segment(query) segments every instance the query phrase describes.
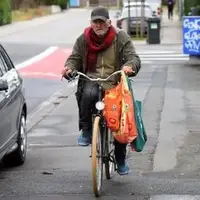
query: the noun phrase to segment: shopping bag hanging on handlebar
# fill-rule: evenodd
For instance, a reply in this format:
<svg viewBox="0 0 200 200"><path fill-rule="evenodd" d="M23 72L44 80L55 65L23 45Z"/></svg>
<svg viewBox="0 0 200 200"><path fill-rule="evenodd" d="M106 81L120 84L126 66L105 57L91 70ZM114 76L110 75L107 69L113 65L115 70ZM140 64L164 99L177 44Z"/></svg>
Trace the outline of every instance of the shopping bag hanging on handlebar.
<svg viewBox="0 0 200 200"><path fill-rule="evenodd" d="M120 143L130 143L137 138L138 132L137 134L136 120L135 122L134 111L134 103L132 97L131 91L130 91L125 73L122 73L121 80L122 84L121 89L122 96L121 107L120 126L119 130L115 132L113 132L114 138Z"/></svg>
<svg viewBox="0 0 200 200"><path fill-rule="evenodd" d="M136 124L134 116L134 105L131 93L128 86L127 79L125 73L122 72L121 80L119 84L116 87L106 91L104 100L105 102L104 116L106 120L108 128L110 128L113 133L114 138L119 142L122 143L129 143L133 141L137 136L137 131Z"/></svg>
<svg viewBox="0 0 200 200"><path fill-rule="evenodd" d="M133 90L133 85L130 80L128 80L129 86L129 90L131 91L134 104L135 113L135 117L136 123L138 134L137 138L131 142L131 145L132 151L141 152L143 149L147 141L147 136L142 117L142 102L134 99Z"/></svg>
<svg viewBox="0 0 200 200"><path fill-rule="evenodd" d="M118 85L113 88L109 89L105 91L105 95L104 99L105 107L103 113L106 120L107 126L110 130L114 132L114 131L118 131L120 127L120 121L121 109L122 91L121 93L122 87L122 80Z"/></svg>

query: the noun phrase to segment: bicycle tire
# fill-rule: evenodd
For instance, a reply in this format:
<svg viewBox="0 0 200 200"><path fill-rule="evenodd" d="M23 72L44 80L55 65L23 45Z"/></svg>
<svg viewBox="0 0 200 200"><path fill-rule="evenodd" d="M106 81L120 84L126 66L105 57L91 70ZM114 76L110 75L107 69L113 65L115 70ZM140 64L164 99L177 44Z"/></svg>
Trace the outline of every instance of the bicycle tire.
<svg viewBox="0 0 200 200"><path fill-rule="evenodd" d="M111 129L107 129L105 136L105 153L106 157L105 162L105 175L107 179L111 179L111 175L114 169L114 163L109 159L112 159L114 158L114 143L113 145L114 140L113 136L110 130ZM112 157L110 158L110 154ZM111 151L112 149L112 153Z"/></svg>
<svg viewBox="0 0 200 200"><path fill-rule="evenodd" d="M92 145L92 175L93 191L96 197L99 197L101 194L102 186L103 172L103 168L102 151L102 143L100 129L100 117L98 116L96 116L94 120L93 127ZM97 151L97 147L98 143L100 147L100 151L98 153ZM98 170L99 173L97 173L97 167L101 169ZM97 165L97 158L100 163L100 164L98 163ZM100 155L97 154L99 153Z"/></svg>

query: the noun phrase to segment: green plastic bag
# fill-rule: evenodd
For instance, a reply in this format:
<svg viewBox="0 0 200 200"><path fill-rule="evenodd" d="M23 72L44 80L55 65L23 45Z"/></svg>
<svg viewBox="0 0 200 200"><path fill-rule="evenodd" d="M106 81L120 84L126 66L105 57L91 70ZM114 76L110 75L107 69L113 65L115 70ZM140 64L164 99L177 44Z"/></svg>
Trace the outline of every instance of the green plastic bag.
<svg viewBox="0 0 200 200"><path fill-rule="evenodd" d="M137 138L130 143L132 149L137 152L141 152L143 149L147 140L147 137L144 125L142 118L142 113L141 115L142 109L142 105L141 101L136 100L134 99L133 90L133 85L130 83L134 81L128 78L127 77L128 85L129 85L129 89L131 92L134 103L134 106L135 118L138 134Z"/></svg>

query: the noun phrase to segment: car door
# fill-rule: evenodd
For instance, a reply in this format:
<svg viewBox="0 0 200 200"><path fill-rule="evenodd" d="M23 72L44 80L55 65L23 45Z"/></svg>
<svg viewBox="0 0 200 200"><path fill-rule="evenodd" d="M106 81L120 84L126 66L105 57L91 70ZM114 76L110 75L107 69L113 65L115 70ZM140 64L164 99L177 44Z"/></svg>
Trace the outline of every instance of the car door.
<svg viewBox="0 0 200 200"><path fill-rule="evenodd" d="M10 99L9 90L1 90L0 93L0 154L4 151L7 146L6 144L8 144L11 133L11 115L12 115L10 107ZM6 72L2 55L0 54L0 77L1 81L6 81L5 75L6 77Z"/></svg>
<svg viewBox="0 0 200 200"><path fill-rule="evenodd" d="M18 123L21 107L22 109L22 98L21 83L21 79L19 76L17 71L14 67L11 61L6 52L2 47L1 50L1 54L3 58L5 70L6 70L6 74L4 76L8 83L8 87L9 97L8 96L9 102L9 111L7 111L11 114L10 117L10 125L11 129L9 135L10 142L15 142L17 136L18 128Z"/></svg>

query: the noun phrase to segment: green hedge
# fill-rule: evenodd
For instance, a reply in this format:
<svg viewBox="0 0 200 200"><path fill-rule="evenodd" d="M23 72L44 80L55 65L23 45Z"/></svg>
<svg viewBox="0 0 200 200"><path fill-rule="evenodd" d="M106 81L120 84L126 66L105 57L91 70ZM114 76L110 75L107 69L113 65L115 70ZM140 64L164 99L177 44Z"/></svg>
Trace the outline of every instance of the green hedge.
<svg viewBox="0 0 200 200"><path fill-rule="evenodd" d="M162 0L162 5L167 5L167 0Z"/></svg>
<svg viewBox="0 0 200 200"><path fill-rule="evenodd" d="M194 7L196 7L198 11L197 10L197 15L200 15L200 4L199 0L184 0L184 15L189 16L187 15L191 12L191 8Z"/></svg>
<svg viewBox="0 0 200 200"><path fill-rule="evenodd" d="M8 24L12 22L12 12L11 7L10 0L0 0L0 26L3 25Z"/></svg>
<svg viewBox="0 0 200 200"><path fill-rule="evenodd" d="M60 9L64 9L63 10L67 8L67 0L44 0L44 3L47 5L58 5L62 8Z"/></svg>

